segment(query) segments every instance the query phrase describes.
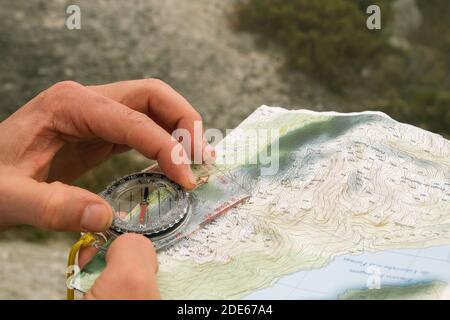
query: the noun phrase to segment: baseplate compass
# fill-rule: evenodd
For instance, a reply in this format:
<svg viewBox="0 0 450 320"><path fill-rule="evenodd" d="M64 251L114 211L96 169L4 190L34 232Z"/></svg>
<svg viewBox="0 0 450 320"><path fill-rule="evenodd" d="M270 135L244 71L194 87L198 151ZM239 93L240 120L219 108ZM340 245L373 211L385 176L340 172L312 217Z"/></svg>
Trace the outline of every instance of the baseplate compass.
<svg viewBox="0 0 450 320"><path fill-rule="evenodd" d="M91 287L97 277L106 266L105 259L106 252L114 239L124 233L131 232L142 234L150 238L158 253L168 249L200 229L204 228L217 217L248 199L250 195L235 178L234 173L227 171L223 171L219 166L202 164L190 166L196 179L196 188L187 192L177 184L166 177L157 166L150 167L141 172L128 175L112 183L100 195L110 203L114 211L114 219L111 227L108 231L90 235L95 238L91 245L100 250L88 264L84 266L80 273L73 277L70 285L78 291L85 292Z"/></svg>
<svg viewBox="0 0 450 320"><path fill-rule="evenodd" d="M155 173L142 172L128 175L114 182L104 191L103 196L112 206L114 213L114 218L111 229L118 233L125 233L130 232L142 234L151 238L160 236L169 233L178 227L186 218L189 212L190 207L189 200L189 194L178 185L161 174Z"/></svg>

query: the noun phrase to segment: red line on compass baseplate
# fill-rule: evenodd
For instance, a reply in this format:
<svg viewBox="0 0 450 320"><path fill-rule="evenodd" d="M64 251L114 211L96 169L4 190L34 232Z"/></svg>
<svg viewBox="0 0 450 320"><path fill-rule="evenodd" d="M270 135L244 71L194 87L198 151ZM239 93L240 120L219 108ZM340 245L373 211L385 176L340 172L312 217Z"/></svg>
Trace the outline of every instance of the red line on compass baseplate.
<svg viewBox="0 0 450 320"><path fill-rule="evenodd" d="M209 213L205 218L200 224L201 228L202 227L210 222L219 216L223 214L232 208L250 198L250 195L245 195L245 196L234 198L219 205L213 212L214 213Z"/></svg>

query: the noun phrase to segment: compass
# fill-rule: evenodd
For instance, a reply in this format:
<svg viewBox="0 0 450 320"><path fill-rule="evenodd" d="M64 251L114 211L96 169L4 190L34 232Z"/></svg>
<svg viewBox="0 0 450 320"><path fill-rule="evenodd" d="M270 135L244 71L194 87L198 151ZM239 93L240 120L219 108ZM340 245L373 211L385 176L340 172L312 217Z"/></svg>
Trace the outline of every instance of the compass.
<svg viewBox="0 0 450 320"><path fill-rule="evenodd" d="M181 226L188 216L190 208L189 194L185 191L176 183L172 181L162 174L150 172L140 172L131 174L121 178L113 183L101 194L112 207L114 214L114 218L111 227L111 232L120 234L130 232L144 235L152 239L154 238L159 239L172 234Z"/></svg>

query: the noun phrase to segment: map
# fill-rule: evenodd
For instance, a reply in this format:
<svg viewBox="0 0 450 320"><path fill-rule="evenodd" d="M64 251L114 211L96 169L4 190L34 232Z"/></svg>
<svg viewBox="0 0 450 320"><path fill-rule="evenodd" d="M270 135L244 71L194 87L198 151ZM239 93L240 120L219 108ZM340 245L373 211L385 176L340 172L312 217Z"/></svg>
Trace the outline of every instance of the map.
<svg viewBox="0 0 450 320"><path fill-rule="evenodd" d="M369 112L343 114L332 112L318 113L306 110L291 110L262 106L230 133L216 148L218 170L249 193L250 198L158 254L160 266L158 281L163 299L432 299L441 297L450 281L450 142L442 137L415 127L397 122L383 113ZM256 145L250 139L254 130L269 131L273 129L279 131L279 138L271 136ZM268 166L266 161L270 152L277 153L277 171L272 174L262 174ZM91 278L82 280L81 291L85 291L95 280ZM210 187L206 184L195 191L201 193ZM239 159L240 153L249 155Z"/></svg>

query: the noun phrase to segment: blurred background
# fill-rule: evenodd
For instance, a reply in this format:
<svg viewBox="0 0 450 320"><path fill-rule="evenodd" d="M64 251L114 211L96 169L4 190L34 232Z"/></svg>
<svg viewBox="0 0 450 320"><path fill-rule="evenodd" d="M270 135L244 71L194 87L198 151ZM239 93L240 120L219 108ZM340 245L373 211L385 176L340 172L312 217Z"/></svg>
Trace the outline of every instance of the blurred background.
<svg viewBox="0 0 450 320"><path fill-rule="evenodd" d="M261 104L326 111L331 110L343 112L369 110L381 110L397 120L415 125L450 138L450 1L446 0L133 0L126 1L113 0L0 0L0 122L40 92L56 82L69 79L85 84L98 84L130 79L154 77L164 80L186 97L202 115L206 126L222 129L233 128ZM24 226L0 233L0 298L40 298L63 299L65 291L65 258L71 243L78 235L54 233ZM96 192L121 175L144 168L149 162L134 151L115 157L82 177L75 184ZM81 9L81 30L69 30L65 27L67 5L78 4ZM375 3L381 7L381 30L367 30L366 25L366 7Z"/></svg>

